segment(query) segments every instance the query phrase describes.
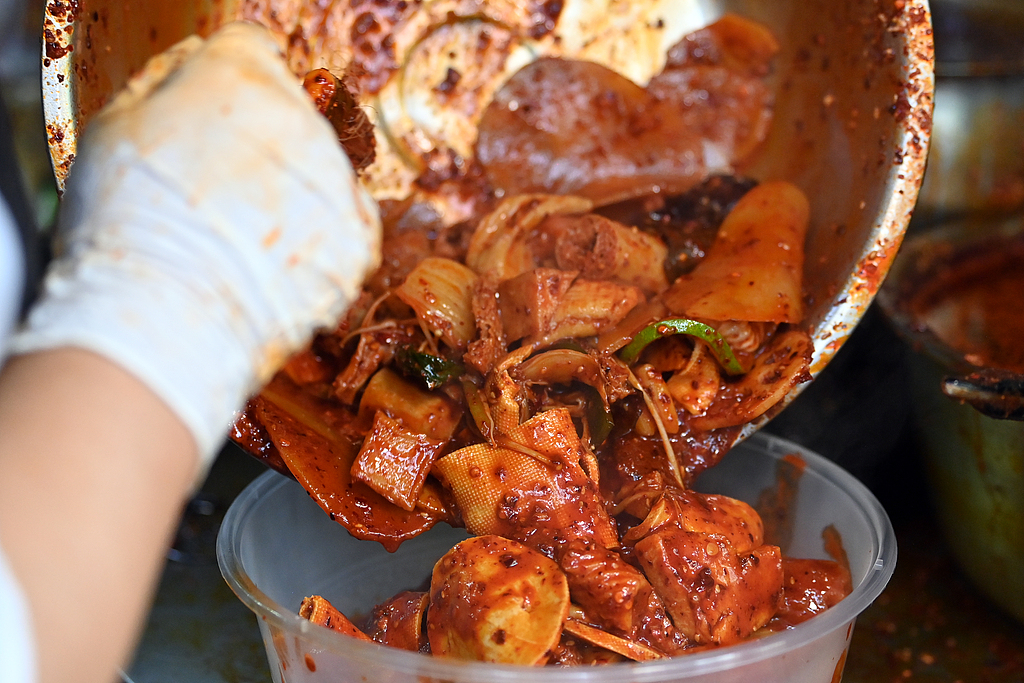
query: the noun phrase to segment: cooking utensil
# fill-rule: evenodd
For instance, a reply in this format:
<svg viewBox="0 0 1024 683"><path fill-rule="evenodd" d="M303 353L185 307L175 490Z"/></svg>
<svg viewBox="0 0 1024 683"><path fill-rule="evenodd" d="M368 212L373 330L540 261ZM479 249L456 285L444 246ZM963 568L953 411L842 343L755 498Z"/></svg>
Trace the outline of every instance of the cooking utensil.
<svg viewBox="0 0 1024 683"><path fill-rule="evenodd" d="M827 0L795 0L766 3L747 0L680 0L651 4L661 13L642 28L654 36L664 25L676 32L708 23L729 10L766 24L782 44L770 82L778 98L772 127L761 153L746 173L760 179L785 178L798 184L810 198L812 226L807 239L805 278L808 305L805 323L814 340L811 375L819 373L844 343L874 297L903 238L920 187L932 124L933 50L928 0L860 0L835 4ZM59 185L72 166L79 135L91 117L146 59L193 31L202 34L239 15L261 20L289 38L295 60L316 67L307 57L339 38L318 4L299 9L284 0L253 0L247 3L161 0L147 3L145 9L109 0L81 0L77 3L49 3L45 20L43 70L44 103L51 156ZM565 2L563 17L586 12L607 30L603 37L614 44L616 31L636 29L630 22L614 24L615 16L649 6L608 0L604 3ZM451 5L450 21L479 16L502 3L436 0L418 11L438 11ZM801 384L775 409L745 428L738 438L747 438L803 389ZM639 51L614 45L606 57L624 49L639 63ZM385 117L392 100L381 94L376 101ZM563 43L588 45L578 31ZM617 58L619 66L629 69L634 63Z"/></svg>
<svg viewBox="0 0 1024 683"><path fill-rule="evenodd" d="M908 240L880 294L879 303L896 330L910 346L912 413L917 437L922 449L931 497L941 527L960 567L983 593L1016 618L1024 621L1024 412L1024 377L1006 369L978 364L978 360L942 341L908 302L946 269L966 264L971 255L994 253L991 263L1010 250L1007 239L1018 245L1024 232L1024 216L1000 220L968 219L946 224ZM1024 315L1020 309L1008 308L1006 315Z"/></svg>

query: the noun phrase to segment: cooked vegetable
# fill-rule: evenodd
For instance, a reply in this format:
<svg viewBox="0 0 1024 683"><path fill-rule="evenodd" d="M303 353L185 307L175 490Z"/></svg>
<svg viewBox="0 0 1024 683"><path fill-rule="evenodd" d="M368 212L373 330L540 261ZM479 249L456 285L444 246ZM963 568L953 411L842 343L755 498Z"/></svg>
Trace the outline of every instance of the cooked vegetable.
<svg viewBox="0 0 1024 683"><path fill-rule="evenodd" d="M713 430L747 423L759 417L776 405L795 386L810 379L808 369L813 343L805 333L791 330L774 338L755 361L753 368L735 383L723 386L720 399L715 401L705 414L691 419L690 423L694 428L702 430Z"/></svg>
<svg viewBox="0 0 1024 683"><path fill-rule="evenodd" d="M783 181L774 181L758 185L744 195L725 219L707 256L691 273L681 276L664 295L664 302L674 314L690 318L785 323L799 323L803 317L802 282L805 237L809 220L809 203L803 192L793 184Z"/></svg>
<svg viewBox="0 0 1024 683"><path fill-rule="evenodd" d="M429 389L436 389L456 378L464 372L463 366L455 362L442 357L416 350L408 345L399 349L395 357L397 367L406 375L419 380Z"/></svg>
<svg viewBox="0 0 1024 683"><path fill-rule="evenodd" d="M710 325L691 319L672 318L648 326L639 332L619 353L620 358L627 363L634 363L646 347L656 340L675 334L685 334L704 341L719 363L731 375L742 375L745 371L730 346L720 334Z"/></svg>
<svg viewBox="0 0 1024 683"><path fill-rule="evenodd" d="M403 591L392 598L376 606L368 619L365 632L375 641L389 646L412 651L429 651L429 645L424 627L425 617L429 602L429 593L416 591Z"/></svg>
<svg viewBox="0 0 1024 683"><path fill-rule="evenodd" d="M450 259L431 257L423 260L408 276L403 284L395 290L396 296L411 307L434 335L438 336L453 349L464 351L469 342L474 338L476 330L472 309L472 294L477 282L477 275L464 265Z"/></svg>
<svg viewBox="0 0 1024 683"><path fill-rule="evenodd" d="M369 426L379 410L401 421L404 426L411 431L423 434L443 442L448 440L454 432L461 416L461 408L444 394L427 391L412 383L405 380L387 367L377 372L368 382L359 404L359 417Z"/></svg>

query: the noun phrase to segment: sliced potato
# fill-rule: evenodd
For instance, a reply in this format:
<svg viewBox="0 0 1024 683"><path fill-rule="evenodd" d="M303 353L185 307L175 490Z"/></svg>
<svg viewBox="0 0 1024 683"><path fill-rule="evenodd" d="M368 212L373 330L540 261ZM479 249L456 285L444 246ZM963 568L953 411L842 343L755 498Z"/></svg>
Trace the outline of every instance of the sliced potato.
<svg viewBox="0 0 1024 683"><path fill-rule="evenodd" d="M437 562L432 573L427 624L427 632L432 654L439 656L502 663L528 665L543 664L548 652L558 643L569 608L569 593L566 578L554 561L518 542L492 535L469 538L456 545Z"/></svg>
<svg viewBox="0 0 1024 683"><path fill-rule="evenodd" d="M803 319L802 283L805 237L809 221L809 203L803 192L793 184L783 181L762 183L744 195L725 219L707 256L691 273L680 277L664 295L664 301L672 313L686 317L720 321L735 320L761 322L798 323Z"/></svg>

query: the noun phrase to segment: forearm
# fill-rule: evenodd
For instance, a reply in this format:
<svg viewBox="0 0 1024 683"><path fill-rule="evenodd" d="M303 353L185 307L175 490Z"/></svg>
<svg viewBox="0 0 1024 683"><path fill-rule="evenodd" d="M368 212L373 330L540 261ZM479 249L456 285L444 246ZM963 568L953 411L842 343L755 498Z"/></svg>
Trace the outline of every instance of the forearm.
<svg viewBox="0 0 1024 683"><path fill-rule="evenodd" d="M167 405L136 378L103 357L72 347L14 357L0 376L0 539L32 608L42 683L80 681L108 683L130 652L148 604L168 542L198 465L194 439Z"/></svg>

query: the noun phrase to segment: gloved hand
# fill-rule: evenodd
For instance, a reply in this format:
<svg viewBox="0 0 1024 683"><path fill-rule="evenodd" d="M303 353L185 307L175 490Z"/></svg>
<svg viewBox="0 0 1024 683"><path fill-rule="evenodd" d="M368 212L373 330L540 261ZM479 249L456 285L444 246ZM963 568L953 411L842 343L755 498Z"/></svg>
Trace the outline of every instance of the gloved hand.
<svg viewBox="0 0 1024 683"><path fill-rule="evenodd" d="M202 476L225 437L235 412L318 327L333 325L379 258L380 226L376 206L360 187L330 125L319 115L294 74L289 72L271 35L259 26L238 23L227 26L206 40L189 38L153 60L87 128L60 208L60 254L47 276L44 295L11 345L14 353L65 346L80 346L106 356L139 377L179 415L195 437L203 463Z"/></svg>

